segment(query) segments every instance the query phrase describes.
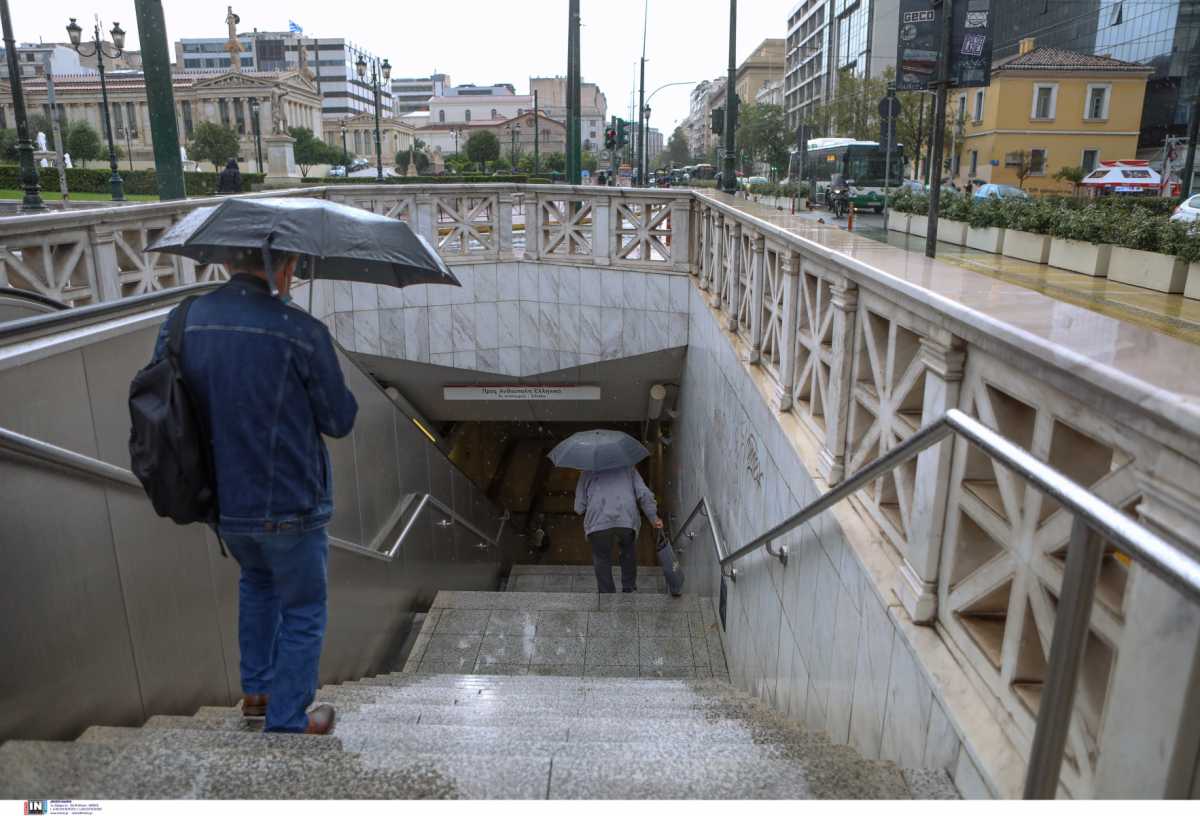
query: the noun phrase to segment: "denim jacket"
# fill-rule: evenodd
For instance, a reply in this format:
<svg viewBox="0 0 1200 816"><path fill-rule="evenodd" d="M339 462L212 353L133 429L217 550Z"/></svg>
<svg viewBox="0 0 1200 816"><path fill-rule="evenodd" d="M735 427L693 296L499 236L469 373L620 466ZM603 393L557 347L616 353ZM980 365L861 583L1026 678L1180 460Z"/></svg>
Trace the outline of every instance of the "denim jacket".
<svg viewBox="0 0 1200 816"><path fill-rule="evenodd" d="M309 531L327 525L333 511L331 462L321 434L342 438L352 431L358 403L346 386L328 330L320 321L272 296L265 281L240 273L223 287L196 300L189 311L182 349L182 371L199 415L211 439L219 508L219 531L230 534ZM155 360L166 354L166 322L156 342Z"/></svg>

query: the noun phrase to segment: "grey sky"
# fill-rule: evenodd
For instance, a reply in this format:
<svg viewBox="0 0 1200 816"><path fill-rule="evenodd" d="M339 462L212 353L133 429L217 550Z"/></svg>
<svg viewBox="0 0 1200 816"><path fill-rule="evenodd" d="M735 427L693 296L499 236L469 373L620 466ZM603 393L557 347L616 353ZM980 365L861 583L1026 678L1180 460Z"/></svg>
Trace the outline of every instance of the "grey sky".
<svg viewBox="0 0 1200 816"><path fill-rule="evenodd" d="M241 19L240 30L286 30L289 18L298 22L309 35L346 36L392 62L394 76L427 75L436 69L449 74L455 83L511 82L519 92L526 92L530 75L564 75L566 68L567 0L532 0L501 2L494 0L448 0L439 3L403 1L392 3L355 0L164 0L169 41L191 36L224 36L226 7L231 3ZM695 82L723 74L726 70L729 0L649 0L646 93L668 82ZM641 50L642 0L582 0L582 68L585 81L597 82L608 97L610 115L626 116ZM94 13L100 14L106 30L115 19L128 31L128 47L137 48L137 31L133 0L68 0L54 3L13 0L11 7L16 41L66 41L67 15L78 16L80 24L89 27ZM763 38L786 36L786 18L794 0L741 0L739 5L738 60L745 58ZM667 133L687 114L689 86L665 89L653 98L651 124Z"/></svg>

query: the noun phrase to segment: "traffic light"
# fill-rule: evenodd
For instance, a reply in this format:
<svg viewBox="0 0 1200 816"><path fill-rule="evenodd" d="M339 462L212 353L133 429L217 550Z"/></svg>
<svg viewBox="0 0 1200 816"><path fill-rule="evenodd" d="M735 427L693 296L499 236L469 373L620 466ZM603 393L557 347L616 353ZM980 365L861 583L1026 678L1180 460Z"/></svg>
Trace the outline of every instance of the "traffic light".
<svg viewBox="0 0 1200 816"><path fill-rule="evenodd" d="M617 143L617 147L624 147L628 145L631 135L632 123L626 121L620 118L616 118Z"/></svg>
<svg viewBox="0 0 1200 816"><path fill-rule="evenodd" d="M724 108L716 108L711 111L711 121L710 130L715 134L722 135L724 131L724 126L725 112Z"/></svg>
<svg viewBox="0 0 1200 816"><path fill-rule="evenodd" d="M611 126L605 130L605 148L610 151L616 149L617 145L617 132L616 128Z"/></svg>

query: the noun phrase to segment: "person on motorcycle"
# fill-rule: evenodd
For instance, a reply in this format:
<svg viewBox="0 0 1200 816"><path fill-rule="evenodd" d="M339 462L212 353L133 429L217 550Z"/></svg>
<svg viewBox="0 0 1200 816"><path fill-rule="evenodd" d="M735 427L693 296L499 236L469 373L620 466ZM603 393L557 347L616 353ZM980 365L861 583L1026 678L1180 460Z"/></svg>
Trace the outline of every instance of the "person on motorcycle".
<svg viewBox="0 0 1200 816"><path fill-rule="evenodd" d="M830 210L836 218L842 218L848 213L850 193L849 186L841 173L831 174L831 180L827 193Z"/></svg>

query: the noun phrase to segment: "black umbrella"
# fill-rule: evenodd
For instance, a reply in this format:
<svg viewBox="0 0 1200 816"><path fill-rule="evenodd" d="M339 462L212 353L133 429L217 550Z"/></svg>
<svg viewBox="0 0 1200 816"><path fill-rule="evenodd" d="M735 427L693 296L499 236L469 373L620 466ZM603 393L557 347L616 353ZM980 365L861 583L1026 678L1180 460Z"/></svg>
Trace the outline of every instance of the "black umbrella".
<svg viewBox="0 0 1200 816"><path fill-rule="evenodd" d="M262 251L269 270L271 253L294 253L310 258L297 272L298 277L354 281L400 287L421 284L461 285L431 245L402 221L317 198L230 198L215 206L199 208L188 214L150 246L147 251L178 254L202 263L226 263L249 251Z"/></svg>

